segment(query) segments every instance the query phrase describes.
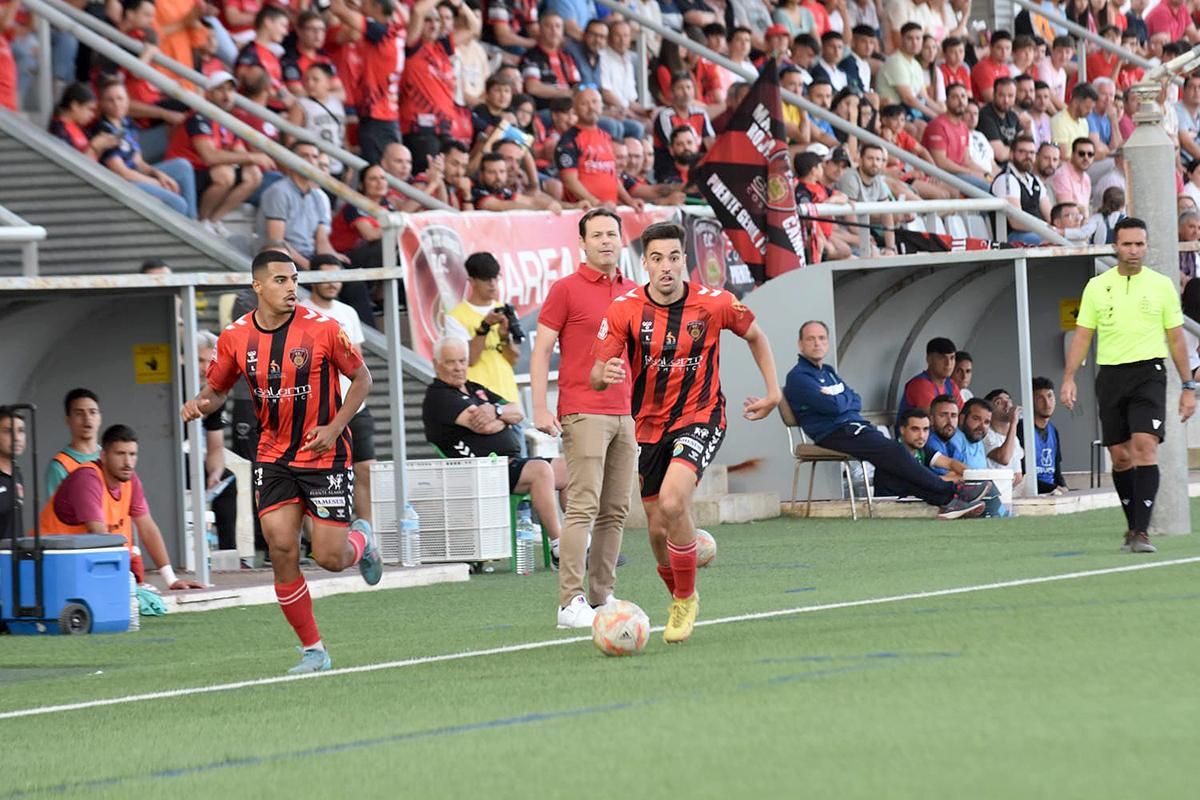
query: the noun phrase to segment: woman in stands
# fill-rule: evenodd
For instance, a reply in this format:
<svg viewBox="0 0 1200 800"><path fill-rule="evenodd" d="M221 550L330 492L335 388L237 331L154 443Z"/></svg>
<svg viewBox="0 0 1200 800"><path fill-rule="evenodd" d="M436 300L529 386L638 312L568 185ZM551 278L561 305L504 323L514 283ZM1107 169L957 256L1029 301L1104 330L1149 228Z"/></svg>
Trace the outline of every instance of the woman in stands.
<svg viewBox="0 0 1200 800"><path fill-rule="evenodd" d="M65 88L49 125L49 132L94 161L98 160L101 154L118 145L118 140L109 133L99 132L88 135L88 128L96 118L97 100L91 89L84 83L72 83Z"/></svg>
<svg viewBox="0 0 1200 800"><path fill-rule="evenodd" d="M100 117L93 129L97 132L111 135L117 142L115 146L101 153L97 161L117 175L179 213L194 219L196 215L196 195L193 169L186 160L177 158L150 165L143 158L136 127L128 116L129 98L124 82L115 76L100 79Z"/></svg>
<svg viewBox="0 0 1200 800"><path fill-rule="evenodd" d="M333 220L330 241L335 250L349 257L352 267L383 267L382 232L378 220L347 202ZM360 191L370 200L388 209L393 208L387 198L388 187L384 170L380 164L371 164L362 173Z"/></svg>

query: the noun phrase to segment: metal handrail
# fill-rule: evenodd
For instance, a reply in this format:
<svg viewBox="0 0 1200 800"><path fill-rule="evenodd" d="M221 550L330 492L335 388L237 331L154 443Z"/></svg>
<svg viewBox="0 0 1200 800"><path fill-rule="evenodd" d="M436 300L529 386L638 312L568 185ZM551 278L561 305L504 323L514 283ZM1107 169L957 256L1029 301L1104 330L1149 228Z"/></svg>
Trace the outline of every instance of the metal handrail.
<svg viewBox="0 0 1200 800"><path fill-rule="evenodd" d="M288 135L314 145L323 152L357 170L361 170L370 165L364 159L340 146L327 141L265 107L238 94L233 98L236 107L271 124ZM61 0L29 0L28 5L36 12L43 6L48 7L130 52L140 55L145 49L145 43L128 36L117 29L78 9ZM457 209L385 172L388 185L427 208L452 211ZM202 87L206 84L207 76L166 56L159 50L150 61L169 70L181 78Z"/></svg>
<svg viewBox="0 0 1200 800"><path fill-rule="evenodd" d="M1065 28L1072 34L1089 42L1127 61L1147 70L1153 69L1156 65L1152 62L1115 44L1092 32L1056 12L1048 12L1046 7L1030 0L1011 0L1014 4L1033 14L1037 14L1050 22Z"/></svg>
<svg viewBox="0 0 1200 800"><path fill-rule="evenodd" d="M863 141L880 147L905 163L945 182L969 197L978 198L992 198L993 196L935 165L922 159L884 139L843 119L830 111L812 103L806 98L781 88L781 95L786 101L803 109L810 115L829 122L833 126ZM658 24L642 15L627 8L615 0L594 0L599 4L658 33L663 37L742 77L747 82L752 83L758 78L755 74L718 53L693 41L685 35ZM1043 221L1008 203L1000 210L1009 218L1018 222L1023 229L1033 231L1049 242L1068 245L1069 241Z"/></svg>
<svg viewBox="0 0 1200 800"><path fill-rule="evenodd" d="M47 239L47 232L44 227L31 224L7 208L0 206L0 244L14 243L21 245L22 259L22 275L28 277L36 277L39 271L37 242Z"/></svg>
<svg viewBox="0 0 1200 800"><path fill-rule="evenodd" d="M226 127L259 150L268 154L276 161L377 219L382 227L391 227L392 223L389 210L327 175L318 168L291 152L241 120L207 100L204 96L185 89L112 42L60 12L43 0L28 0L32 9L54 26L70 34L86 45L110 59L128 71L149 82L165 93Z"/></svg>

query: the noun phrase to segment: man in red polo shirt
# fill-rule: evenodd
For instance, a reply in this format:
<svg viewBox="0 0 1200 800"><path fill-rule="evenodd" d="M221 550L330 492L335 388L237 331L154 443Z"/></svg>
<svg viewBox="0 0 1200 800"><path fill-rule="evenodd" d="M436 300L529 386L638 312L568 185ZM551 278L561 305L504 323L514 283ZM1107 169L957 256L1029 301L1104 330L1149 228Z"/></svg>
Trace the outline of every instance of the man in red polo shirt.
<svg viewBox="0 0 1200 800"><path fill-rule="evenodd" d="M1009 62L1012 48L1012 36L1008 31L998 30L991 37L988 57L979 61L972 70L971 77L974 98L982 105L991 102L994 82L1000 77L1013 77Z"/></svg>
<svg viewBox="0 0 1200 800"><path fill-rule="evenodd" d="M358 137L361 155L369 163L379 162L387 144L400 141L398 93L399 78L403 67L401 41L405 26L396 16L397 0L362 0L361 11L348 5L347 0L331 0L330 10L348 29L360 32L359 49L362 67L354 88L355 108L359 118Z"/></svg>
<svg viewBox="0 0 1200 800"><path fill-rule="evenodd" d="M608 133L598 127L603 104L600 93L593 88L576 93L573 104L578 123L563 134L556 148L555 159L564 188L567 202L586 202L592 207L601 205L614 206L618 203L640 209L645 204L631 197L621 183L618 177L612 139Z"/></svg>
<svg viewBox="0 0 1200 800"><path fill-rule="evenodd" d="M1200 38L1200 34L1191 18L1189 10L1189 4L1181 0L1163 0L1144 16L1148 34L1150 38L1159 33L1166 33L1172 42L1184 40L1195 44Z"/></svg>
<svg viewBox="0 0 1200 800"><path fill-rule="evenodd" d="M611 301L637 286L619 273L618 264L623 243L620 218L610 210L597 207L580 218L580 242L586 261L578 271L553 283L541 309L530 366L535 426L549 435L561 434L569 478L564 526L560 541L558 628L590 628L596 607L605 603L613 591L624 523L629 509L637 447L630 409L630 382L613 385L606 393L591 390L589 376L594 359L590 348ZM557 342L559 349L557 414L550 411L546 400L550 358ZM588 586L586 597L582 585L586 563ZM589 529L592 537L590 552L588 546Z"/></svg>

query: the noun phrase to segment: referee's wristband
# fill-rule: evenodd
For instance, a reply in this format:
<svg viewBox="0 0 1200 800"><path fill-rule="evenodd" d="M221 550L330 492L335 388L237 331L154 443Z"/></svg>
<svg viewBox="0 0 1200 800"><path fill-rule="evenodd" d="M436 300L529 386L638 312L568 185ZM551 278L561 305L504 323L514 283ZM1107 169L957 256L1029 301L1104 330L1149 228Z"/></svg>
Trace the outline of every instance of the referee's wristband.
<svg viewBox="0 0 1200 800"><path fill-rule="evenodd" d="M1200 388L1200 383L1195 380L1186 380L1182 382L1181 387L1183 390L1196 391Z"/></svg>

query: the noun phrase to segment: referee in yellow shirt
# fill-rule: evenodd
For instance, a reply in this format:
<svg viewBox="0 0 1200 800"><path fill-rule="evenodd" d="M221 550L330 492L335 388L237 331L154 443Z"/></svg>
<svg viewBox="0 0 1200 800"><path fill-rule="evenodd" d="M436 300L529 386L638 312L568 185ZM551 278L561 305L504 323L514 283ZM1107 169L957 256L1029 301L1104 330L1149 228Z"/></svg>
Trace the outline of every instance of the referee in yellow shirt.
<svg viewBox="0 0 1200 800"><path fill-rule="evenodd" d="M1192 379L1182 330L1183 320L1177 282L1142 265L1147 249L1147 227L1141 219L1130 217L1117 222L1114 232L1118 265L1089 280L1083 292L1075 333L1066 362L1060 393L1062 402L1072 410L1077 398L1075 374L1086 355L1094 332L1098 333L1096 394L1098 399L1103 444L1107 447L1112 461L1112 478L1128 522L1122 551L1137 553L1155 553L1147 534L1159 482L1157 447L1164 437L1167 408L1165 360L1169 352L1183 384L1178 408L1184 422L1195 412L1197 382Z"/></svg>

